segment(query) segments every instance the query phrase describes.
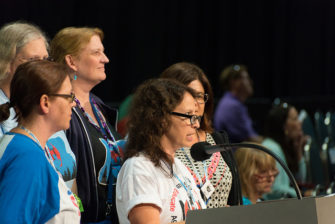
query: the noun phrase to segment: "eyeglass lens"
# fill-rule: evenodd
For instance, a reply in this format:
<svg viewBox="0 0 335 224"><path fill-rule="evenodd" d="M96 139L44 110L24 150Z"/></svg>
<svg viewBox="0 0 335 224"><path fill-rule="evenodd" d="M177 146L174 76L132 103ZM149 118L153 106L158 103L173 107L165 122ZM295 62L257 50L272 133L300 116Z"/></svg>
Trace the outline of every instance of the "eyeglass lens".
<svg viewBox="0 0 335 224"><path fill-rule="evenodd" d="M206 103L208 99L208 94L206 93L199 93L196 97L197 102L200 103Z"/></svg>
<svg viewBox="0 0 335 224"><path fill-rule="evenodd" d="M202 117L200 116L193 115L190 119L190 121L192 125L196 123L198 121L200 125Z"/></svg>

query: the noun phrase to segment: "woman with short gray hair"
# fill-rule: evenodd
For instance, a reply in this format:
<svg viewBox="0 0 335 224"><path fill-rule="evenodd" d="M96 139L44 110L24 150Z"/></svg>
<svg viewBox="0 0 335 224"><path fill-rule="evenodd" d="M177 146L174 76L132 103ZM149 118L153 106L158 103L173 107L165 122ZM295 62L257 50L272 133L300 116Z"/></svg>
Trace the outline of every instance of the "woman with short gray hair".
<svg viewBox="0 0 335 224"><path fill-rule="evenodd" d="M10 94L10 84L14 73L17 67L24 62L41 59L48 59L48 45L46 37L42 31L35 25L24 22L18 21L6 24L0 29L0 104L9 102ZM0 124L0 138L5 133L18 125L14 118L15 114L14 110L11 107L10 118Z"/></svg>
<svg viewBox="0 0 335 224"><path fill-rule="evenodd" d="M11 92L10 91L10 85L15 72L19 65L29 61L44 60L48 58L48 43L45 34L35 25L20 21L9 23L0 28L0 104L10 103ZM76 182L76 160L75 156L72 152L64 131L62 130L49 137L51 138L46 143L52 157L55 167L61 174L68 187L75 193L77 193ZM12 106L10 109L10 116L5 120L0 123L0 138L17 126L16 114Z"/></svg>

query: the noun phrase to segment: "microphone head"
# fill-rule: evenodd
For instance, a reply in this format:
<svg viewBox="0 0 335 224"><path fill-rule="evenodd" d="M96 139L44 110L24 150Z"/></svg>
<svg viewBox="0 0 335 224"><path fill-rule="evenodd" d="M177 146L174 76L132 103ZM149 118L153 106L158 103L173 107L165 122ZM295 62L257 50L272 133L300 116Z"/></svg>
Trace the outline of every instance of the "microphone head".
<svg viewBox="0 0 335 224"><path fill-rule="evenodd" d="M192 157L195 161L201 161L209 159L211 155L206 153L206 147L208 146L212 146L209 143L205 142L199 142L192 145L192 147L190 149L190 153Z"/></svg>

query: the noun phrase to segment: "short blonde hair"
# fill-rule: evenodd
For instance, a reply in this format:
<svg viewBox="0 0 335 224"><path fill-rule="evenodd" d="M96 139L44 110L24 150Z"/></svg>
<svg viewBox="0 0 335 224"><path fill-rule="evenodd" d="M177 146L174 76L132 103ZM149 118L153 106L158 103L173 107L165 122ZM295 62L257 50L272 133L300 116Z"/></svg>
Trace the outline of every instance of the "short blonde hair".
<svg viewBox="0 0 335 224"><path fill-rule="evenodd" d="M59 31L52 40L50 44L50 55L53 60L60 63L66 64L65 57L67 55L78 56L82 50L89 42L94 35L98 35L102 41L104 36L103 32L100 28L80 27L66 27Z"/></svg>
<svg viewBox="0 0 335 224"><path fill-rule="evenodd" d="M41 38L45 41L46 49L48 49L48 44L47 39L45 35L40 28L33 24L27 23L22 21L19 21L6 24L0 29L0 81L5 79L8 74L8 70L10 65L15 58L15 57L26 44L33 40Z"/></svg>
<svg viewBox="0 0 335 224"><path fill-rule="evenodd" d="M249 197L253 187L252 182L252 177L256 174L266 171L271 170L277 170L276 163L275 159L265 152L249 148L238 148L235 153L235 158L237 163L241 184L242 190L242 194L247 197Z"/></svg>

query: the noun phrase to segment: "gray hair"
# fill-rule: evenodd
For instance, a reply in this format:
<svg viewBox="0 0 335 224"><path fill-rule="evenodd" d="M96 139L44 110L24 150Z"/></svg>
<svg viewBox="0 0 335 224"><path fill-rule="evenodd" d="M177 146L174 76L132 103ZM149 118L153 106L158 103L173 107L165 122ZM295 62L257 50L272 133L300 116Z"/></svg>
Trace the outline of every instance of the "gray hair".
<svg viewBox="0 0 335 224"><path fill-rule="evenodd" d="M18 22L14 22L6 24L0 29L0 81L6 78L8 74L8 70L10 65L15 58L15 57L26 44L33 40L39 39L40 38L44 39L45 44L47 49L49 48L46 36L41 30L40 28L35 25L20 21L16 21Z"/></svg>

